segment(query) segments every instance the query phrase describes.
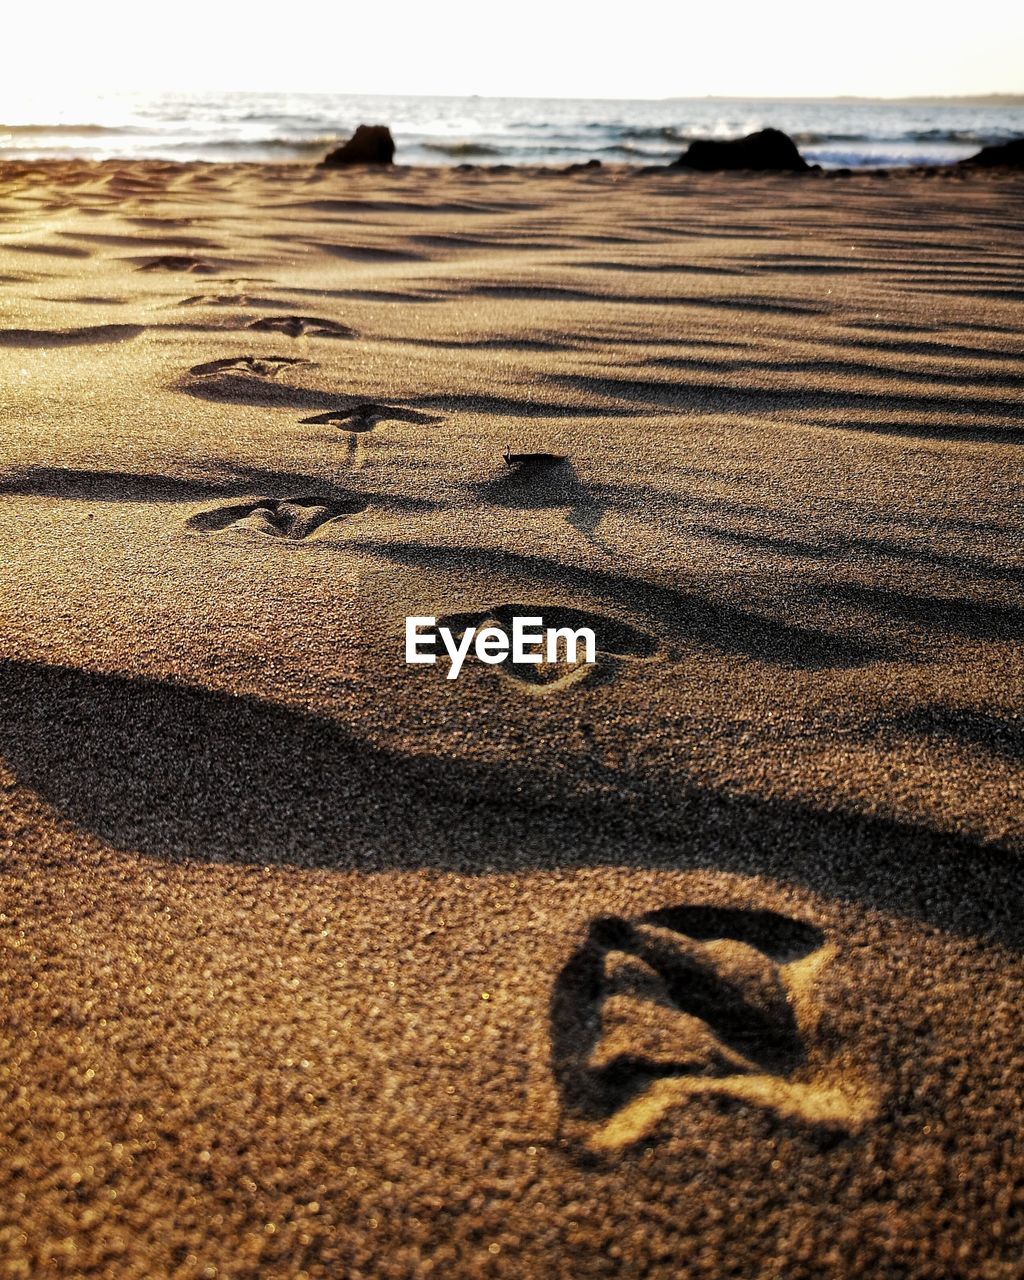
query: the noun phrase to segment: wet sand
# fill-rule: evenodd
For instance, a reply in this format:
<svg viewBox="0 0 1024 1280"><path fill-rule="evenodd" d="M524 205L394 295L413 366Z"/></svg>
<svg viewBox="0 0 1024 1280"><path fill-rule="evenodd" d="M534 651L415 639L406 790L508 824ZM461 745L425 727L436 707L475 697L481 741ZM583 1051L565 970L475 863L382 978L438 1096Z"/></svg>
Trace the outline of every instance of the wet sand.
<svg viewBox="0 0 1024 1280"><path fill-rule="evenodd" d="M340 174L292 167L67 163L0 168L0 537L4 558L0 662L0 1273L5 1277L926 1277L1017 1278L1023 1246L1022 671L1022 179L1003 176L786 177L405 170ZM469 622L542 611L596 631L594 668L531 672L468 660L458 680L403 662L407 614ZM564 459L507 465L504 450Z"/></svg>

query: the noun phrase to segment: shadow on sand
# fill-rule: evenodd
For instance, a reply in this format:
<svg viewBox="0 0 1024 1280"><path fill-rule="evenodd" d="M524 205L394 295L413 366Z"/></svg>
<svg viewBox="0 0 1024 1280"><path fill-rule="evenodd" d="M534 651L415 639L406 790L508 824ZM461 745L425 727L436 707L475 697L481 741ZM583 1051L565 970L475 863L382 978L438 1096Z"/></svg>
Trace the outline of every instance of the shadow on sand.
<svg viewBox="0 0 1024 1280"><path fill-rule="evenodd" d="M472 571L506 583L518 579L530 584L530 593L536 595L540 585L561 594L570 592L590 601L606 600L630 614L632 625L650 627L666 641L670 654L703 647L754 658L781 667L812 669L853 668L897 657L881 643L779 620L706 596L640 580L626 573L569 566L558 559L463 546L439 548L420 542L353 539L350 546L410 567ZM898 656L908 661L905 651Z"/></svg>
<svg viewBox="0 0 1024 1280"><path fill-rule="evenodd" d="M517 456L503 467L501 473L477 486L480 496L489 503L514 510L566 509L566 522L586 539L603 550L608 550L595 534L608 506L593 490L582 484L572 463L568 458L550 454L527 454Z"/></svg>
<svg viewBox="0 0 1024 1280"><path fill-rule="evenodd" d="M823 811L805 804L731 796L649 771L594 775L583 762L574 773L523 766L513 758L499 766L381 748L325 716L248 697L17 661L0 662L0 755L17 778L73 825L116 848L171 860L226 861L372 871L430 867L474 874L604 865L673 869L705 868L792 881L826 895L930 922L955 932L988 935L1017 947L1024 939L1018 906L1024 869L1010 851L872 816Z"/></svg>

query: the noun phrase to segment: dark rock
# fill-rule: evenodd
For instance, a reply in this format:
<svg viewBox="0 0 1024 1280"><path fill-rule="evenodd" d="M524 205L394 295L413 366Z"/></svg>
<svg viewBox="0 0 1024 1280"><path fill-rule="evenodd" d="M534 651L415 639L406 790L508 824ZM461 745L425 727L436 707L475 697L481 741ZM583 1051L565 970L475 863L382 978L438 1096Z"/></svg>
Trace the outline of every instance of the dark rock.
<svg viewBox="0 0 1024 1280"><path fill-rule="evenodd" d="M985 147L975 155L960 162L963 166L992 167L1007 167L1020 168L1024 167L1024 138L1019 138L1004 143Z"/></svg>
<svg viewBox="0 0 1024 1280"><path fill-rule="evenodd" d="M349 140L326 156L320 167L336 167L367 164L382 165L392 165L395 152L395 144L389 128L381 125L360 125Z"/></svg>
<svg viewBox="0 0 1024 1280"><path fill-rule="evenodd" d="M739 139L725 141L705 140L694 141L674 165L703 171L726 170L769 170L806 172L809 167L791 138L780 130L768 128Z"/></svg>

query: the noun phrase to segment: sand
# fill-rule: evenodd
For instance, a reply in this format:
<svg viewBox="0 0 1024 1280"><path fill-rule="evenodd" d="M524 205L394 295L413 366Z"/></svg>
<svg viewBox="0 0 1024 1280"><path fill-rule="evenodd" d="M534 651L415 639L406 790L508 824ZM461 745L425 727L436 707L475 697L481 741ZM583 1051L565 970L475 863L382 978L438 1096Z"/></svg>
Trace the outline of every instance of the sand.
<svg viewBox="0 0 1024 1280"><path fill-rule="evenodd" d="M1021 704L1023 179L996 175L818 177L457 171L319 172L293 166L15 165L0 170L0 547L0 815L3 960L0 964L0 1276L7 1277L874 1277L1019 1278L1024 1240ZM536 673L468 660L458 680L403 660L404 617L501 618L532 605L596 630L595 667ZM566 459L505 464L504 450Z"/></svg>

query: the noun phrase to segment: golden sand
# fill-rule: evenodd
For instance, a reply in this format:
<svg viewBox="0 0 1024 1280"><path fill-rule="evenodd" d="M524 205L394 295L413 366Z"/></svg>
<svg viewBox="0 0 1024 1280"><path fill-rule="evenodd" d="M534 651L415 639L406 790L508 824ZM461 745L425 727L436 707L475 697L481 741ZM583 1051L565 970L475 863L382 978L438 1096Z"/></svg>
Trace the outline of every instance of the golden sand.
<svg viewBox="0 0 1024 1280"><path fill-rule="evenodd" d="M783 1277L1019 1277L1024 1245L1022 867L1022 180L995 175L822 178L405 170L347 174L281 166L11 165L0 171L0 543L5 567L0 610L0 924L0 1275L7 1277ZM600 651L592 668L534 673L468 660L458 680L403 662L405 616L481 619L537 609L595 627ZM507 465L504 450L565 456L552 466Z"/></svg>

